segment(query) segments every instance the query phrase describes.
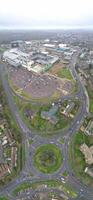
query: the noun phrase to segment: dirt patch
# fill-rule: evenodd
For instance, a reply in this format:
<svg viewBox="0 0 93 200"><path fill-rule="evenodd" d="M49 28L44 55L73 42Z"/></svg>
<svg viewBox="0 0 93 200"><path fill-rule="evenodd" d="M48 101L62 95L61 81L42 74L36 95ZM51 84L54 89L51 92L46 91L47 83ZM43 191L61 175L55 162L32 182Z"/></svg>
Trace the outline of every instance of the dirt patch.
<svg viewBox="0 0 93 200"><path fill-rule="evenodd" d="M10 78L13 83L13 85L20 89L24 92L31 96L34 99L38 98L42 98L51 97L56 91L60 92L61 95L69 95L67 94L71 93L72 88L72 84L71 81L63 79L63 80L51 74L51 75L48 73L43 74L39 74L27 71L27 70L23 68L18 68L20 69L15 69L11 70L10 74Z"/></svg>
<svg viewBox="0 0 93 200"><path fill-rule="evenodd" d="M49 73L54 75L58 74L58 71L64 67L65 67L65 63L64 65L61 61L59 63L55 63L53 67L48 71Z"/></svg>

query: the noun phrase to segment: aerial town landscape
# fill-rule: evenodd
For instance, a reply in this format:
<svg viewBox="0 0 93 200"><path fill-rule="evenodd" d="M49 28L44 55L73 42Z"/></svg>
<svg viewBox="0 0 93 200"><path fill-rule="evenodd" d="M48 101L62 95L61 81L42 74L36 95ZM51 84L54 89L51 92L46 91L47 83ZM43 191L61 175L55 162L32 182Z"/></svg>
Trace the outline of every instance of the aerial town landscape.
<svg viewBox="0 0 93 200"><path fill-rule="evenodd" d="M93 0L42 0L1 0L0 3L0 200L93 200Z"/></svg>
<svg viewBox="0 0 93 200"><path fill-rule="evenodd" d="M40 31L36 32L26 31L21 32L1 31L0 35L0 200L85 200L93 200L93 31L77 31Z"/></svg>

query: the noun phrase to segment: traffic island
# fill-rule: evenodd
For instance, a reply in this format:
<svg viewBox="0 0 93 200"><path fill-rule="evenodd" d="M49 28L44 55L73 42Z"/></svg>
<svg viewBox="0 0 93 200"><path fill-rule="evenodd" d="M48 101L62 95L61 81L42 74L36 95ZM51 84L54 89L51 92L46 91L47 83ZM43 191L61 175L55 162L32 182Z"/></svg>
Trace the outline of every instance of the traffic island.
<svg viewBox="0 0 93 200"><path fill-rule="evenodd" d="M30 182L24 182L16 187L13 191L13 196L17 197L17 195L20 199L20 195L24 194L24 190L26 196L26 192L32 192L33 190L37 191L34 193L33 199L35 199L35 196L36 198L38 193L43 194L48 193L48 197L47 199L51 199L51 198L54 199L54 197L59 200L61 199L62 200L69 200L67 199L71 198L75 199L77 196L77 194L70 185L66 183L62 183L61 181L55 180L39 180L37 181L32 183ZM40 197L42 196L39 196L38 195L38 200L42 198L39 198ZM51 191L51 188L53 192L49 192ZM44 198L44 200L45 200L47 198ZM43 191L44 189L44 193Z"/></svg>
<svg viewBox="0 0 93 200"><path fill-rule="evenodd" d="M60 167L62 163L62 156L61 152L57 146L53 144L47 144L43 145L37 148L33 157L34 166L36 167L38 171L45 173L52 173L58 170Z"/></svg>

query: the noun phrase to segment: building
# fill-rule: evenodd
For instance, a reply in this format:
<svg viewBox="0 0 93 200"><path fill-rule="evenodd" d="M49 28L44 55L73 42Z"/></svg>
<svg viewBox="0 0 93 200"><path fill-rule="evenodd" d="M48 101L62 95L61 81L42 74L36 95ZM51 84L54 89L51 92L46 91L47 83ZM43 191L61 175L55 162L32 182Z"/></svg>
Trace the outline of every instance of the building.
<svg viewBox="0 0 93 200"><path fill-rule="evenodd" d="M88 124L88 126L86 128L84 133L87 135L93 135L93 121L91 120Z"/></svg>
<svg viewBox="0 0 93 200"><path fill-rule="evenodd" d="M33 67L34 62L35 61L31 60L27 62L23 62L22 65L24 67L27 69L29 70L27 71L31 71Z"/></svg>
<svg viewBox="0 0 93 200"><path fill-rule="evenodd" d="M47 45L47 43L43 45L44 47L49 48L55 48L55 44L50 44L48 43Z"/></svg>
<svg viewBox="0 0 93 200"><path fill-rule="evenodd" d="M85 143L80 146L80 151L84 154L86 163L90 165L93 164L93 146L89 147L85 144Z"/></svg>
<svg viewBox="0 0 93 200"><path fill-rule="evenodd" d="M43 72L44 72L44 67L45 69L46 71L46 66L49 66L49 68L56 62L60 59L59 58L58 56L54 56L48 55L48 54L44 52L45 53L41 52L33 52L28 54L23 52L18 49L12 49L8 51L6 51L4 52L3 57L4 60L11 65L15 67L22 66L26 68L30 71L32 70L33 71L38 73Z"/></svg>
<svg viewBox="0 0 93 200"><path fill-rule="evenodd" d="M64 52L65 50L65 52L70 50L70 47L67 46L67 44L59 44L58 47L58 49Z"/></svg>
<svg viewBox="0 0 93 200"><path fill-rule="evenodd" d="M0 142L0 164L3 163L4 163L4 159L3 152L3 147L1 141Z"/></svg>
<svg viewBox="0 0 93 200"><path fill-rule="evenodd" d="M91 169L88 167L85 168L85 173L92 177L93 179L93 169Z"/></svg>
<svg viewBox="0 0 93 200"><path fill-rule="evenodd" d="M67 44L62 43L58 45L60 48L64 48L67 47Z"/></svg>
<svg viewBox="0 0 93 200"><path fill-rule="evenodd" d="M81 59L85 59L86 55L86 52L82 52L80 55L80 59L83 60Z"/></svg>
<svg viewBox="0 0 93 200"><path fill-rule="evenodd" d="M68 52L64 52L65 57L66 56L68 56L72 57L73 53L74 52L70 51Z"/></svg>
<svg viewBox="0 0 93 200"><path fill-rule="evenodd" d="M21 64L20 61L18 60L18 56L13 54L14 53L8 52L10 51L6 51L5 53L4 51L3 58L8 64L9 64L15 67L21 66L19 65Z"/></svg>
<svg viewBox="0 0 93 200"><path fill-rule="evenodd" d="M57 56L52 56L47 54L47 51L46 53L44 52L34 52L31 57L32 60L34 60L34 62L38 62L36 63L44 65L53 64L59 60L59 57Z"/></svg>
<svg viewBox="0 0 93 200"><path fill-rule="evenodd" d="M14 167L18 166L17 165L17 147L13 146L12 145L11 152L11 171L13 168Z"/></svg>
<svg viewBox="0 0 93 200"><path fill-rule="evenodd" d="M1 180L3 176L4 177L6 174L11 173L11 172L10 168L8 164L0 164L0 178Z"/></svg>
<svg viewBox="0 0 93 200"><path fill-rule="evenodd" d="M11 48L16 48L20 47L23 43L23 41L22 40L18 40L16 41L12 41L11 44Z"/></svg>
<svg viewBox="0 0 93 200"><path fill-rule="evenodd" d="M68 63L71 59L71 56L65 56L64 59L64 61L68 61Z"/></svg>
<svg viewBox="0 0 93 200"><path fill-rule="evenodd" d="M74 102L70 102L72 103L68 104L62 113L63 114L67 116L68 116L73 108L74 108L75 104Z"/></svg>
<svg viewBox="0 0 93 200"><path fill-rule="evenodd" d="M11 65L15 67L17 67L28 61L29 57L29 54L27 54L15 48L16 49L10 49L9 51L5 51L3 55L3 59Z"/></svg>
<svg viewBox="0 0 93 200"><path fill-rule="evenodd" d="M58 106L56 105L55 105L51 107L49 111L43 111L41 112L41 116L42 118L47 120L51 122L49 123L55 124L59 121L58 120L56 116L54 115L56 114L58 110Z"/></svg>

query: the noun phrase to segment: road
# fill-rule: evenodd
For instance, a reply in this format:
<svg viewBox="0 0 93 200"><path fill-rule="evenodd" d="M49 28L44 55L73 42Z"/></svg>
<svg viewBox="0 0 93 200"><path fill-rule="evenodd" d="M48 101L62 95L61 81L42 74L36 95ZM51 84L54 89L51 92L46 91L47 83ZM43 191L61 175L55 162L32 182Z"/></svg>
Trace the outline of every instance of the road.
<svg viewBox="0 0 93 200"><path fill-rule="evenodd" d="M75 177L74 176L72 171L69 166L68 150L70 141L72 136L78 131L85 117L88 113L89 105L88 96L86 95L86 91L80 80L80 79L75 69L75 65L77 57L77 55L72 57L73 58L69 66L74 78L77 83L79 89L76 95L80 100L81 104L79 109L74 119L68 128L63 131L57 135L54 136L50 138L42 138L42 137L31 132L23 122L20 117L18 113L18 110L13 100L13 94L8 84L8 83L7 79L5 75L5 71L6 65L3 63L0 64L0 74L5 92L7 97L7 101L12 114L21 131L22 137L22 141L25 145L26 151L27 152L26 157L25 165L24 166L18 177L17 177L13 180L7 185L3 187L2 191L0 191L0 195L6 194L9 198L10 199L17 199L12 196L12 192L16 186L26 181L30 182L34 182L38 180L54 179L61 180L62 176L61 174L66 170L68 173L68 177L66 180L77 192L78 196L77 199L79 200L81 196L89 200L93 200L93 193L92 189L84 185ZM57 145L59 147L62 152L63 156L63 161L62 165L59 170L54 173L55 174L48 175L41 173L36 170L34 166L31 158L33 157L34 151L38 146L43 144L47 144L48 143L53 143ZM63 135L65 141L64 144L60 144L58 141L62 138ZM32 177L28 177L29 172L33 173L35 175ZM33 142L31 146L28 141L29 139L33 139ZM70 99L73 97L62 97L62 100L68 98L66 99Z"/></svg>

